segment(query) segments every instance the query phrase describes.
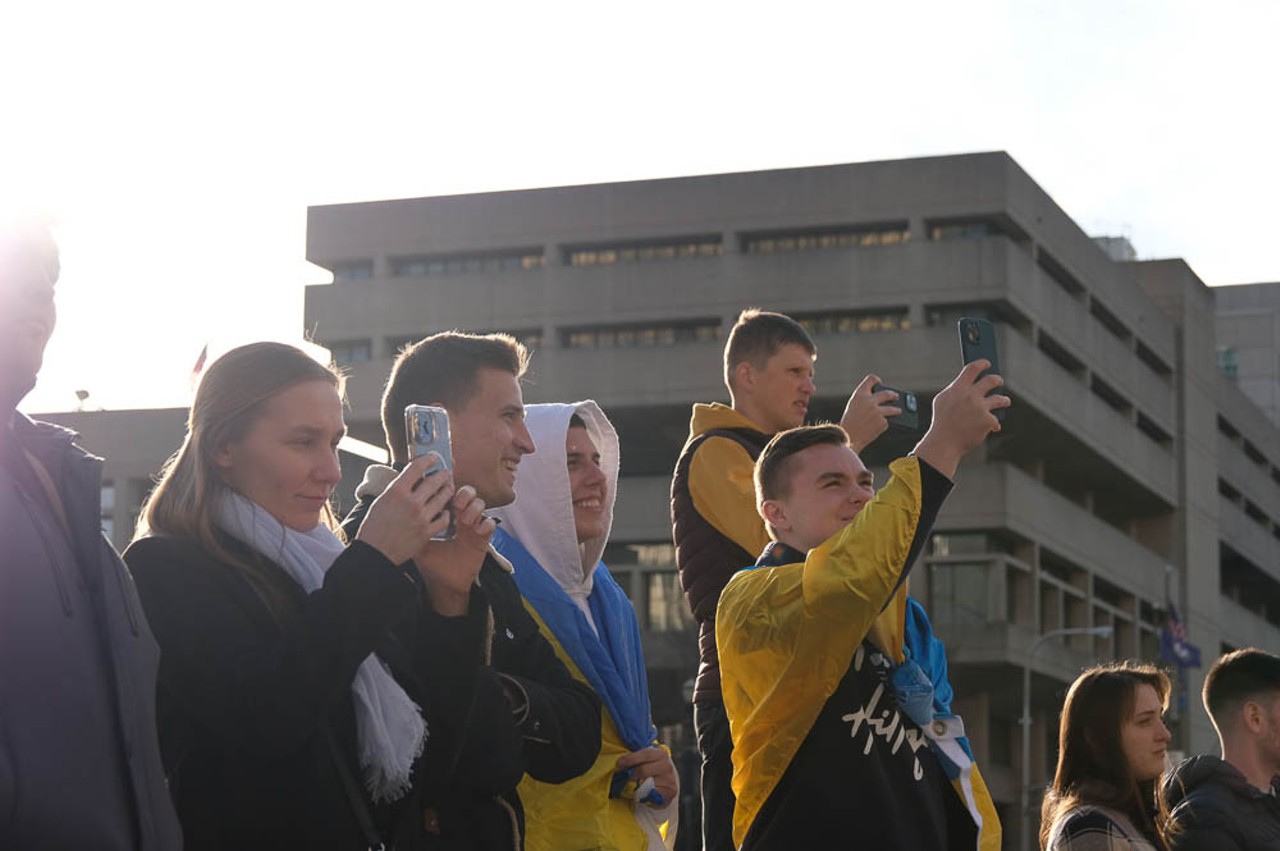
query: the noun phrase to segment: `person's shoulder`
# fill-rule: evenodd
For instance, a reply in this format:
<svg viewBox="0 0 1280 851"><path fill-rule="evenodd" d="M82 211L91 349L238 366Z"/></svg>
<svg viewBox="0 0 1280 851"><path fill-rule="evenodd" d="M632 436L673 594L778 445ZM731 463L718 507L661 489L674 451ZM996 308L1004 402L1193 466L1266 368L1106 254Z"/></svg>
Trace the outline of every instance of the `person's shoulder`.
<svg viewBox="0 0 1280 851"><path fill-rule="evenodd" d="M215 556L201 547L197 542L182 538L162 535L153 535L133 541L125 550L122 557L136 581L141 584L160 579L172 572L174 567L193 568L212 568L221 564Z"/></svg>
<svg viewBox="0 0 1280 851"><path fill-rule="evenodd" d="M1072 810L1063 816L1059 825L1053 833L1060 839L1068 842L1065 847L1070 848L1072 841L1091 835L1110 836L1119 832L1119 826L1113 817L1100 808L1091 806L1083 806Z"/></svg>
<svg viewBox="0 0 1280 851"><path fill-rule="evenodd" d="M178 554L195 554L200 552L200 548L193 542L186 539L162 535L150 535L135 540L125 549L123 554L127 561L131 563L135 561L148 561L155 558L167 557Z"/></svg>

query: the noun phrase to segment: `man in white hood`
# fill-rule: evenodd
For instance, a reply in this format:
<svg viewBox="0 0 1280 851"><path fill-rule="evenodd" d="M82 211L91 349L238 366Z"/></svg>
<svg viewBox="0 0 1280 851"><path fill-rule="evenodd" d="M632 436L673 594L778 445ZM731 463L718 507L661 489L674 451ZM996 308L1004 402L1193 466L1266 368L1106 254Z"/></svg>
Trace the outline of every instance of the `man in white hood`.
<svg viewBox="0 0 1280 851"><path fill-rule="evenodd" d="M602 701L602 746L595 764L584 774L563 784L544 784L526 776L518 790L527 815L527 851L608 847L626 851L654 851L675 840L672 819L678 805L678 778L668 751L656 745L656 730L651 719L644 660L636 617L628 599L600 559L609 536L618 481L619 453L617 434L595 401L526 406L526 424L539 452L522 460L516 486L517 502L493 512L503 521L492 543L513 565L516 582L543 632L572 673L593 688Z"/></svg>

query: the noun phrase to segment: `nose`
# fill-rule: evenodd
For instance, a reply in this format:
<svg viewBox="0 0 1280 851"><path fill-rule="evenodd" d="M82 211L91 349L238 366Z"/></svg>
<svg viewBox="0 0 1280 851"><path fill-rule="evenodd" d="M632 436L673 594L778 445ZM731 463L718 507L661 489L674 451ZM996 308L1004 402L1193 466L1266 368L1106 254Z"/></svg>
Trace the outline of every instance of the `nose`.
<svg viewBox="0 0 1280 851"><path fill-rule="evenodd" d="M1166 724L1161 720L1158 736L1159 740L1167 742L1171 740L1172 736Z"/></svg>
<svg viewBox="0 0 1280 851"><path fill-rule="evenodd" d="M854 486L851 495L851 501L859 510L874 498L875 493L874 486L858 484Z"/></svg>
<svg viewBox="0 0 1280 851"><path fill-rule="evenodd" d="M805 380L801 387L801 391L806 397L814 395L816 392L816 385L814 381L814 377L810 374Z"/></svg>
<svg viewBox="0 0 1280 851"><path fill-rule="evenodd" d="M325 453L325 457L315 471L315 476L317 480L327 485L335 486L340 482L342 475L338 450Z"/></svg>
<svg viewBox="0 0 1280 851"><path fill-rule="evenodd" d="M589 486L593 487L605 484L606 480L605 474L600 465L592 463L589 468L584 483Z"/></svg>
<svg viewBox="0 0 1280 851"><path fill-rule="evenodd" d="M521 454L532 454L536 452L536 446L525 422L521 419L513 430L513 443L520 450Z"/></svg>

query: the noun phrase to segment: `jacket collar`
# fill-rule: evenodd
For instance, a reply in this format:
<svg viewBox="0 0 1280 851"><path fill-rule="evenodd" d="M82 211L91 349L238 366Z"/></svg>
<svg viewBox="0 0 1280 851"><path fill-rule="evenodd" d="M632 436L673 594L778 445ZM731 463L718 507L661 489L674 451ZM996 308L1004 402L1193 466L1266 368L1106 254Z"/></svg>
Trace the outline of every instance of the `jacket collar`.
<svg viewBox="0 0 1280 851"><path fill-rule="evenodd" d="M777 540L770 542L756 562L755 567L776 567L803 562L806 560L808 554Z"/></svg>

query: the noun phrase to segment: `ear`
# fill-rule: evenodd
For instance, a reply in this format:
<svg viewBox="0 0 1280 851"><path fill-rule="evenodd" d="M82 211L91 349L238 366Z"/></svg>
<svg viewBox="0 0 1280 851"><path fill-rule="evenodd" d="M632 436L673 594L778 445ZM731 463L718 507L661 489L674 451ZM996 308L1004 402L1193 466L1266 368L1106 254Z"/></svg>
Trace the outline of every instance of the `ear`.
<svg viewBox="0 0 1280 851"><path fill-rule="evenodd" d="M233 452L230 444L224 444L215 451L213 458L214 464L220 469L224 471L230 469L233 464Z"/></svg>
<svg viewBox="0 0 1280 851"><path fill-rule="evenodd" d="M736 389L743 390L752 390L756 381L756 371L749 361L744 360L737 365L733 371L733 384Z"/></svg>
<svg viewBox="0 0 1280 851"><path fill-rule="evenodd" d="M1241 720L1246 730L1255 736L1261 734L1265 727L1264 711L1260 704L1252 700L1246 700L1243 704L1241 710Z"/></svg>
<svg viewBox="0 0 1280 851"><path fill-rule="evenodd" d="M788 518L785 505L777 500L767 500L759 505L759 513L766 523L778 530L789 531L792 525Z"/></svg>

